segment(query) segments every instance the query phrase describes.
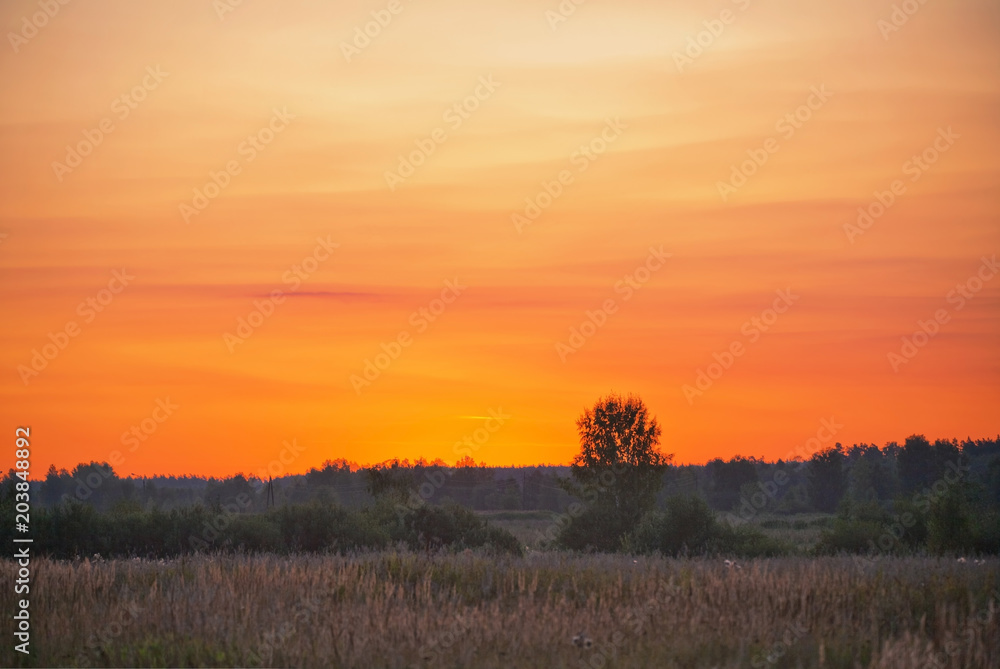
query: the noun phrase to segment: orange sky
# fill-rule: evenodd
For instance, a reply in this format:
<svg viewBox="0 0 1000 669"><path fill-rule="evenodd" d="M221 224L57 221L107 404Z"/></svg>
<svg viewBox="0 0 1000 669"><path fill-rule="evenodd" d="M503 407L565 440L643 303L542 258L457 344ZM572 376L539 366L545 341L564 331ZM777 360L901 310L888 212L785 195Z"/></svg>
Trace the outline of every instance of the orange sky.
<svg viewBox="0 0 1000 669"><path fill-rule="evenodd" d="M577 449L574 419L608 390L639 393L663 425L663 448L685 463L741 454L778 458L804 445L831 419L840 426L831 441L883 443L918 431L934 437L991 437L1000 433L1000 283L982 261L1000 251L1000 40L1000 6L985 0L930 1L890 32L891 1L716 0L682 3L589 1L557 22L558 1L243 2L222 15L210 0L147 2L96 0L61 5L51 18L38 15L38 2L4 2L0 10L6 45L0 49L0 290L5 315L0 350L3 425L33 428L33 473L118 454L120 473L253 474L284 456L283 471L302 472L330 457L372 462L392 457L457 459L468 434L473 458L495 464L569 461ZM905 365L887 357L940 309L945 322ZM743 352L701 395L683 390L730 348ZM401 335L408 344L368 385L351 379ZM283 292L243 344L226 338L274 291ZM860 235L850 225L895 184L895 202ZM768 159L736 190L719 187L751 155ZM786 289L796 296L764 332L754 324ZM386 177L420 145L434 148L407 177ZM564 347L591 311L602 325L569 354ZM531 222L521 218L546 184L559 195ZM212 174L225 185L210 202L195 198ZM375 19L370 43L344 47ZM949 292L981 272L962 299ZM909 162L927 150L931 165ZM83 142L79 164L67 151ZM492 408L510 417L487 423Z"/></svg>

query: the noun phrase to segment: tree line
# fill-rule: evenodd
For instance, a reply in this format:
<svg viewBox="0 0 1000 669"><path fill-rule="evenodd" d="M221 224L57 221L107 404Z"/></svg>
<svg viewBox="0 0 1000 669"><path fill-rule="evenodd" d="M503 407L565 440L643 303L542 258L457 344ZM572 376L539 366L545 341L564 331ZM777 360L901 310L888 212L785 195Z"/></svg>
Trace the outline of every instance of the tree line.
<svg viewBox="0 0 1000 669"><path fill-rule="evenodd" d="M473 521L475 511L539 511L555 519L546 530L546 544L578 550L625 550L641 552L711 551L738 554L778 554L789 550L758 531L782 516L828 514L813 521L824 530L817 550L857 552L946 551L1000 552L1000 440L929 440L920 434L880 447L871 444L833 445L811 454L807 459L767 461L751 457L716 458L703 465L673 465L673 456L660 451L661 427L639 397L611 394L584 411L577 422L581 448L570 466L486 467L467 457L453 467L441 462L395 460L363 468L340 458L305 473L269 481L241 474L224 478L178 477L121 477L105 462L80 463L71 471L50 468L44 480L32 482L32 499L42 502L36 513L62 550L70 550L60 538L69 529L76 529L80 546L92 544L84 528L99 525L109 550L128 552L129 540L121 543L113 537L115 526L149 538L134 543L155 553L224 546L293 551L298 545L373 547L400 541L409 545L503 545L507 551L517 546L512 537ZM14 504L14 470L0 481L0 508ZM156 537L172 536L168 547Z"/></svg>
<svg viewBox="0 0 1000 669"><path fill-rule="evenodd" d="M902 496L913 497L956 474L980 487L983 498L1000 505L1000 440L937 440L932 443L921 435L913 435L902 444L891 442L880 448L874 444L836 445L818 452L806 460L773 461L743 456L712 460L703 465L665 466L652 494L657 507L664 508L669 497L692 494L705 500L712 509L738 517L765 513L786 514L836 511L841 502L887 502ZM302 475L285 476L272 481L275 505L297 504L318 501L358 508L372 503L381 478L394 477L393 485L420 495L421 485L431 503L453 502L477 511L534 510L564 512L575 497L563 484L572 470L567 466L492 467L472 463L459 466L399 460L363 468L343 460L330 460ZM245 493L251 500L251 511L267 508L267 482L241 473L227 478L154 476L148 477L120 477L107 462L79 463L73 470L50 468L44 480L32 483L33 500L45 507L76 501L107 511L119 502L134 502L145 508L173 509L196 504L221 504ZM8 485L12 480L9 472L0 485Z"/></svg>

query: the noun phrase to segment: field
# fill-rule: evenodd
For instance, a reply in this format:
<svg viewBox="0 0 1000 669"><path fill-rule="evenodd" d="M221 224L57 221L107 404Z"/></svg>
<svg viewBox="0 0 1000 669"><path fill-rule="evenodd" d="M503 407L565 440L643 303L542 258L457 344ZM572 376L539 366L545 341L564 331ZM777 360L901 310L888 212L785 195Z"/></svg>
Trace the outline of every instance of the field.
<svg viewBox="0 0 1000 669"><path fill-rule="evenodd" d="M165 561L126 560L32 561L31 613L35 666L521 667L993 667L1000 666L1000 562L926 558L860 559L844 558L782 558L727 565L723 560L586 556L530 551L524 558L502 558L478 553L434 554L383 552L352 555L250 556L198 556ZM13 653L8 615L0 665L16 666L23 656ZM0 573L7 583L15 581L16 563L0 561ZM14 609L12 588L2 589L3 610Z"/></svg>

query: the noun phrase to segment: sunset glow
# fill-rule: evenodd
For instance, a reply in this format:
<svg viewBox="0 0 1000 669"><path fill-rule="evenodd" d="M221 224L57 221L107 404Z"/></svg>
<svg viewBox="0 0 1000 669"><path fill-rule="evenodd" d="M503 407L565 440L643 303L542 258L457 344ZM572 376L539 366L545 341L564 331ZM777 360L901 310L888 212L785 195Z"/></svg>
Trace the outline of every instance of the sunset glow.
<svg viewBox="0 0 1000 669"><path fill-rule="evenodd" d="M742 454L782 459L815 437L825 444L978 437L1000 435L1000 130L1000 4L983 0L928 1L893 23L893 1L720 0L674 3L588 1L563 16L558 1L210 2L69 2L35 28L39 3L16 0L0 7L6 42L0 56L0 286L5 316L0 349L3 422L33 427L32 477L83 461L119 459L121 475L259 473L277 459L293 474L338 457L366 464L393 458L458 460L464 453L491 464L568 463L579 449L574 420L599 397L612 391L638 394L663 426L662 448L682 464Z"/></svg>

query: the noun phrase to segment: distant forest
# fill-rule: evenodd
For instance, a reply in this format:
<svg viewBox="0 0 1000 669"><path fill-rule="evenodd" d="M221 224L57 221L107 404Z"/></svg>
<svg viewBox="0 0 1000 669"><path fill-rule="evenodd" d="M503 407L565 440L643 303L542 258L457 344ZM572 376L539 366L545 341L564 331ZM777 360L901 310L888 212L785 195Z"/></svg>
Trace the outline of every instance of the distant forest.
<svg viewBox="0 0 1000 669"><path fill-rule="evenodd" d="M570 475L570 466L491 467L476 464L468 457L456 467L437 462L396 460L371 467L359 467L342 459L330 460L304 474L283 476L270 482L240 474L227 478L156 476L139 478L119 476L107 462L81 463L71 471L50 468L44 480L31 483L33 504L49 508L76 501L106 512L123 506L135 509L167 511L195 505L216 508L238 504L241 512L264 511L269 507L319 502L357 509L374 503L373 483L388 476L414 500L434 504L454 503L476 511L542 510L563 513L575 499L558 482ZM661 510L673 496L697 496L729 520L749 520L760 514L788 514L835 511L843 505L908 500L917 505L931 500L958 479L982 505L1000 508L1000 439L930 442L922 435L913 435L901 445L893 441L880 448L871 444L832 447L815 453L809 459L768 462L752 457L713 460L703 465L670 466L656 500ZM2 481L3 488L13 488L15 474L12 469Z"/></svg>

